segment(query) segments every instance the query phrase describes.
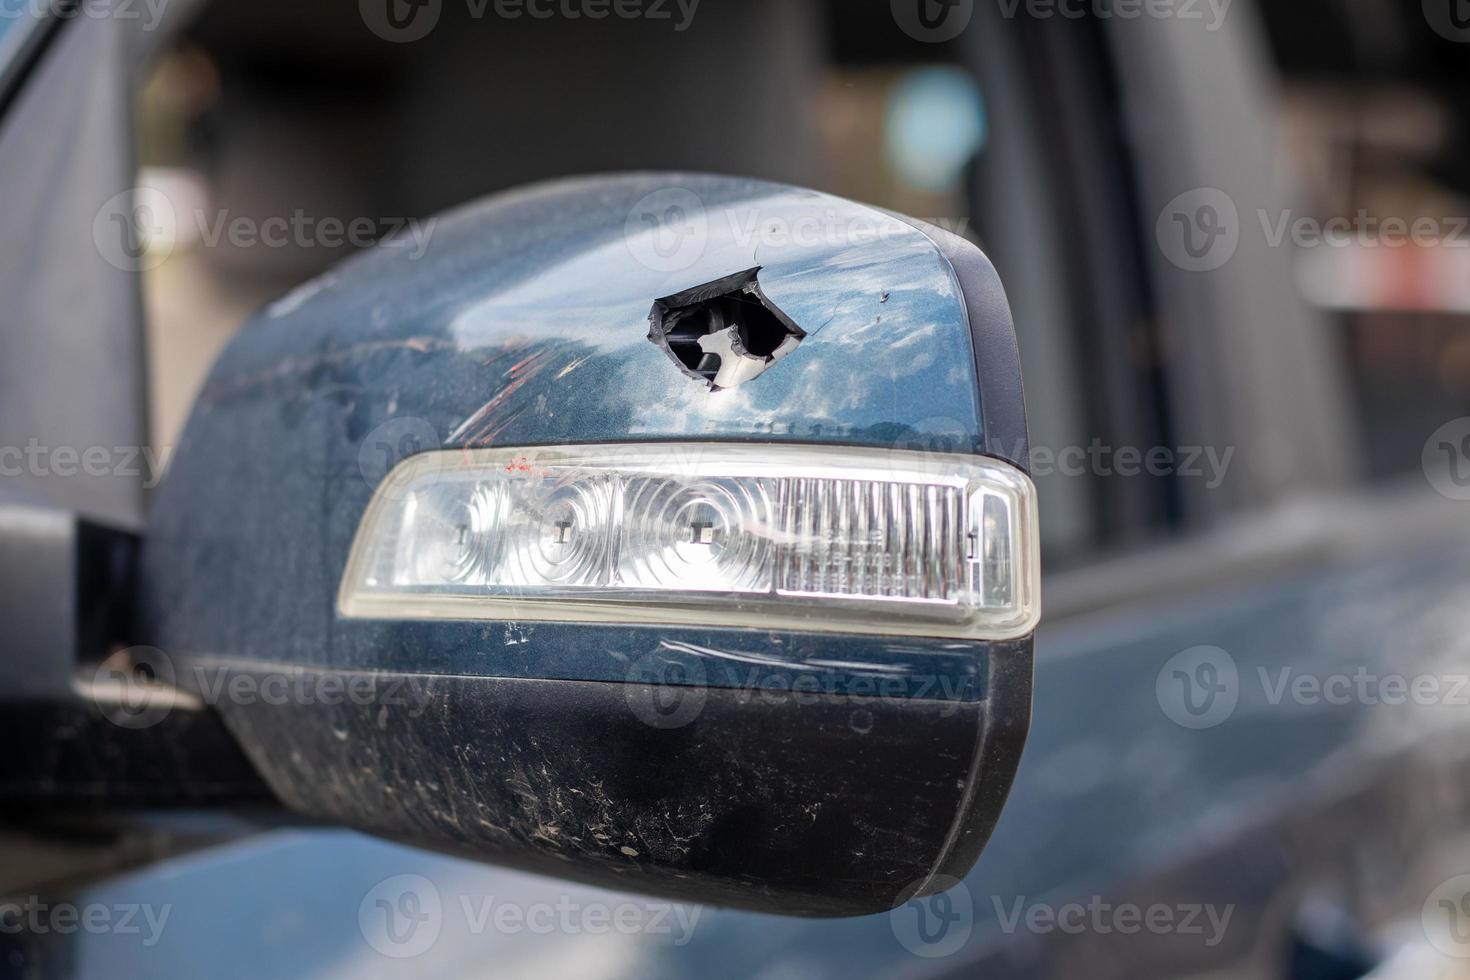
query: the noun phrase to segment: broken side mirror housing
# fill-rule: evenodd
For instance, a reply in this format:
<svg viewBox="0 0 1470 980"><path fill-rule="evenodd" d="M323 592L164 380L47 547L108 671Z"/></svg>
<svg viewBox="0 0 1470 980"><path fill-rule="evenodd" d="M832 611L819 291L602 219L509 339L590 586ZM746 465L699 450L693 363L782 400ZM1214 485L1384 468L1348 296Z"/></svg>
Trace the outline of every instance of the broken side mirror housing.
<svg viewBox="0 0 1470 980"><path fill-rule="evenodd" d="M749 909L808 915L869 914L946 887L973 865L1004 804L1029 723L1039 563L1020 374L1011 319L997 274L975 246L921 223L807 190L730 178L652 174L565 181L494 197L430 224L426 250L388 241L274 303L242 329L206 382L153 505L144 544L142 625L166 676L219 713L272 790L295 812L402 841L595 884Z"/></svg>

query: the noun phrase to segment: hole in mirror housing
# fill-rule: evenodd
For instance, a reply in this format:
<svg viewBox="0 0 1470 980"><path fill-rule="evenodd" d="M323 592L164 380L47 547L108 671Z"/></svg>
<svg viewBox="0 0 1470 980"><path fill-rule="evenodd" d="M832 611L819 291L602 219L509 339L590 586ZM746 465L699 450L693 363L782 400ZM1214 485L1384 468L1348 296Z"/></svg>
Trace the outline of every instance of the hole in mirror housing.
<svg viewBox="0 0 1470 980"><path fill-rule="evenodd" d="M687 377L707 383L711 391L726 390L753 379L793 351L807 334L763 294L758 282L758 266L654 301L648 339L663 349Z"/></svg>

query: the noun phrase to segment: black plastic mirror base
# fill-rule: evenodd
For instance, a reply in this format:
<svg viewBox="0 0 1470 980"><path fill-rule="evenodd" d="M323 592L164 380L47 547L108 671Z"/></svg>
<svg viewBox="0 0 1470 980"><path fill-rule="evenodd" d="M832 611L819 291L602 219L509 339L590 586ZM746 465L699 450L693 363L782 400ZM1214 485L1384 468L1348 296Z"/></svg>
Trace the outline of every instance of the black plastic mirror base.
<svg viewBox="0 0 1470 980"><path fill-rule="evenodd" d="M382 692L382 699L344 697L305 727L291 707L263 699L227 710L230 727L277 793L296 811L333 817L394 840L617 889L651 893L675 899L801 916L849 916L885 911L966 873L988 836L1003 803L1029 720L1030 642L993 645L987 701L835 696L799 692L478 677L318 672L302 679L314 689ZM253 686L268 675L231 667Z"/></svg>

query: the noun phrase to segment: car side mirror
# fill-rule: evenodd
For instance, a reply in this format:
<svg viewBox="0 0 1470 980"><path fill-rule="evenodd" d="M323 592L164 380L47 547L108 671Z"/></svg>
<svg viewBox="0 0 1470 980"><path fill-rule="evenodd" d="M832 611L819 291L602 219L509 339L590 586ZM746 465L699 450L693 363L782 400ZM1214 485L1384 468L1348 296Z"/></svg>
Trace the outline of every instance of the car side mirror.
<svg viewBox="0 0 1470 980"><path fill-rule="evenodd" d="M178 687L214 706L273 792L294 812L409 843L604 886L801 916L870 914L946 887L973 865L1003 806L1029 726L1033 632L1039 616L1037 521L1014 331L1000 280L978 248L935 227L826 195L757 181L647 174L563 181L494 197L431 222L426 242L387 241L273 303L245 326L212 369L154 500L143 546L141 624Z"/></svg>

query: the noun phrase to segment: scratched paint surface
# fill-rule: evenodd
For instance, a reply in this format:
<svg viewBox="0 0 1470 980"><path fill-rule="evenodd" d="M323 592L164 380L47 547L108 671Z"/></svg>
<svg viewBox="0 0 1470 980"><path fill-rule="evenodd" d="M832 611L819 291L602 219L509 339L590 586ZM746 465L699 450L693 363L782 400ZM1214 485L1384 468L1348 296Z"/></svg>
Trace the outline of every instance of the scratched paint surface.
<svg viewBox="0 0 1470 980"><path fill-rule="evenodd" d="M324 380L376 417L412 414L432 422L446 445L535 444L696 436L879 444L939 438L973 450L982 444L968 327L952 271L924 235L893 217L813 192L693 176L679 180L708 207L699 259L674 272L648 267L638 256L658 256L642 239L660 232L625 228L638 200L667 186L666 178L633 178L611 199L601 183L545 203L535 196L453 214L434 225L424 256L388 249L364 255L270 307L243 332L205 388L203 406L244 399L325 394ZM758 265L765 293L809 333L800 348L778 368L735 390L714 393L682 375L647 337L652 299Z"/></svg>

